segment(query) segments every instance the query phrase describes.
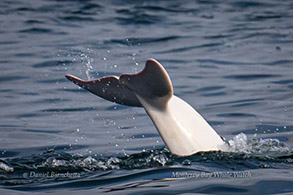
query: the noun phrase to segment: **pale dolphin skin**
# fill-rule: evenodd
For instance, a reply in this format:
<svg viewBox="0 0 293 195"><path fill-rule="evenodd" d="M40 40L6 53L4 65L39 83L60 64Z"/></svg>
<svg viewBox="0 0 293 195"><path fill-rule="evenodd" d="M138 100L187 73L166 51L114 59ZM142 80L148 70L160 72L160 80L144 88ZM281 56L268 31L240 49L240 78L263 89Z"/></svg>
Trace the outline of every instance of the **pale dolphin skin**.
<svg viewBox="0 0 293 195"><path fill-rule="evenodd" d="M146 62L145 68L140 72L136 74L121 74L120 77L114 76L109 76L101 78L95 80L85 81L71 75L66 75L66 78L83 88L107 100L121 104L130 106L143 107L156 127L163 140L171 152L172 153L179 156L186 156L205 151L214 151L225 150L226 144L223 140L198 112L193 109L189 104L173 94L173 87L170 78L163 66L157 61L153 59L148 59Z"/></svg>

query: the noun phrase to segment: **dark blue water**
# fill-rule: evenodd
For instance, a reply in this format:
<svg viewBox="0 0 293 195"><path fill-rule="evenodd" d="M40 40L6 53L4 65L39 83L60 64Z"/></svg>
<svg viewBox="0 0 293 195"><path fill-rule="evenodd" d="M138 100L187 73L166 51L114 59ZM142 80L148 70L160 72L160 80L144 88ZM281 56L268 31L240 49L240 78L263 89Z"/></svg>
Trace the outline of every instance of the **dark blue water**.
<svg viewBox="0 0 293 195"><path fill-rule="evenodd" d="M1 0L0 7L0 177L0 193L42 193L49 192L87 194L106 192L130 194L135 193L150 194L157 193L164 194L194 193L217 194L272 194L293 192L293 121L293 4L291 0L243 1L131 1L25 0ZM147 58L155 58L164 65L173 82L175 94L185 100L200 112L221 136L225 137L231 144L231 152L219 152L201 153L188 157L177 157L170 153L143 109L118 105L101 99L74 85L64 78L64 74L72 74L85 79L95 78L110 74L118 75L122 72L136 72L141 70Z"/></svg>

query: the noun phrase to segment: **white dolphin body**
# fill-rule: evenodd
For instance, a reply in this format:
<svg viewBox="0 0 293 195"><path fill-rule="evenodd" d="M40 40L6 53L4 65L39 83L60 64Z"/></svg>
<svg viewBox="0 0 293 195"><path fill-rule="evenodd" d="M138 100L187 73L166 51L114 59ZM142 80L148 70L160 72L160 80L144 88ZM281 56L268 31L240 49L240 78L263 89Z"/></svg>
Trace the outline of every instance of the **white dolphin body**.
<svg viewBox="0 0 293 195"><path fill-rule="evenodd" d="M76 84L101 97L110 101L125 105L143 107L156 127L163 140L171 152L172 153L179 156L186 156L194 154L198 152L225 150L226 146L225 142L206 121L202 116L187 103L173 94L173 89L171 81L166 71L160 63L153 59L149 59L146 63L145 68L140 72L136 74L123 74L119 77L115 76L109 76L94 80L89 81L85 81L71 75L66 75L67 78Z"/></svg>

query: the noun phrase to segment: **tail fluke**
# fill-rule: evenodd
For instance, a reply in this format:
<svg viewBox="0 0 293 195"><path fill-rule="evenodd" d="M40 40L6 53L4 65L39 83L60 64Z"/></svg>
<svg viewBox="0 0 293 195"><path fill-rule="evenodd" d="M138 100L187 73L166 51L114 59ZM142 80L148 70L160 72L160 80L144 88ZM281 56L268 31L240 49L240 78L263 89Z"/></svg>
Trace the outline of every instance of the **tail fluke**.
<svg viewBox="0 0 293 195"><path fill-rule="evenodd" d="M122 74L119 79L120 83L126 86L137 95L141 102L141 100L147 101L150 104L152 104L157 107L164 108L169 100L173 94L173 87L171 81L167 72L160 63L153 59L146 60L145 68L140 72L136 74Z"/></svg>
<svg viewBox="0 0 293 195"><path fill-rule="evenodd" d="M68 79L77 85L87 90L96 95L112 102L113 102L124 105L131 106L141 107L142 106L135 94L129 89L125 86L120 84L119 79L118 77L114 76L109 76L94 80L85 81L81 79L71 75L65 75L67 79Z"/></svg>
<svg viewBox="0 0 293 195"><path fill-rule="evenodd" d="M173 94L173 89L171 81L166 71L160 63L153 59L149 59L146 63L145 67L141 72L134 74L123 74L119 77L115 76L109 76L93 80L86 81L71 75L65 75L67 79L71 80L74 83L98 96L110 101L123 105L141 107L141 103L138 99L138 96L153 102L160 101L160 102L164 101L166 103L170 99Z"/></svg>

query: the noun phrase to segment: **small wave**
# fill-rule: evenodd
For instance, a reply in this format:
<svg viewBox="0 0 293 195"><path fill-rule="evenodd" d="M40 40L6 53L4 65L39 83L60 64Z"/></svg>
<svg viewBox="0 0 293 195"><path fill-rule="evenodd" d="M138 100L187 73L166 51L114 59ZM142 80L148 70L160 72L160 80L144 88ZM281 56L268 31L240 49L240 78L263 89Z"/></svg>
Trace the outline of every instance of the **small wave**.
<svg viewBox="0 0 293 195"><path fill-rule="evenodd" d="M90 22L95 21L95 18L91 17L79 16L67 16L63 17L60 17L59 19L67 21L72 21L81 22L85 21Z"/></svg>
<svg viewBox="0 0 293 195"><path fill-rule="evenodd" d="M170 7L172 6L168 7L158 6L153 6L147 5L149 6L137 6L134 8L138 9L154 11L162 11L166 12L181 13L181 12L186 13L194 13L198 11L197 9L181 8L176 7L178 6Z"/></svg>
<svg viewBox="0 0 293 195"><path fill-rule="evenodd" d="M261 2L245 1L238 1L233 3L232 4L232 5L239 8L243 8L256 7L265 7L272 6L272 4Z"/></svg>
<svg viewBox="0 0 293 195"><path fill-rule="evenodd" d="M223 78L238 80L250 81L252 80L263 79L277 77L281 75L265 74L244 74L242 75L232 75L224 76Z"/></svg>
<svg viewBox="0 0 293 195"><path fill-rule="evenodd" d="M31 28L27 29L18 31L21 33L37 33L35 34L44 33L50 33L54 32L50 29L46 28Z"/></svg>
<svg viewBox="0 0 293 195"><path fill-rule="evenodd" d="M214 50L214 47L223 45L223 43L206 43L208 44L203 44L194 46L184 47L176 48L163 51L157 52L158 54L173 53L181 53L187 51L189 51L201 48L213 48Z"/></svg>
<svg viewBox="0 0 293 195"><path fill-rule="evenodd" d="M116 17L116 19L119 23L123 25L136 24L146 25L150 24L154 24L162 21L162 18L158 16L154 15L147 14L143 13L131 13L130 16L126 17Z"/></svg>
<svg viewBox="0 0 293 195"><path fill-rule="evenodd" d="M98 108L94 107L79 107L75 108L52 108L43 110L41 111L46 113L47 112L76 112L89 111L98 110Z"/></svg>
<svg viewBox="0 0 293 195"><path fill-rule="evenodd" d="M2 169L3 171L8 172L13 172L14 170L14 168L8 165L4 162L1 162L0 160L0 173Z"/></svg>
<svg viewBox="0 0 293 195"><path fill-rule="evenodd" d="M0 83L3 82L9 82L13 81L26 79L30 77L16 75L14 76L0 76Z"/></svg>
<svg viewBox="0 0 293 195"><path fill-rule="evenodd" d="M259 103L257 102L264 100L260 98L253 98L251 99L245 99L233 101L223 102L210 104L206 105L211 107L216 106L231 105L233 105L235 107L239 107L239 105L248 104L253 105Z"/></svg>
<svg viewBox="0 0 293 195"><path fill-rule="evenodd" d="M293 62L293 60L285 59L287 60L279 60L270 62L266 62L263 64L270 66L274 66L278 65L278 66L282 65L286 65L291 66Z"/></svg>
<svg viewBox="0 0 293 195"><path fill-rule="evenodd" d="M254 63L247 62L233 61L220 60L208 59L200 59L196 60L200 63L209 64L215 65L213 64L228 65L237 65L241 66L246 65L254 65Z"/></svg>
<svg viewBox="0 0 293 195"><path fill-rule="evenodd" d="M112 43L116 43L124 45L131 45L142 44L149 43L166 42L172 40L178 39L182 37L178 36L167 36L165 37L155 38L149 37L151 38L146 37L138 38L134 38L118 39L114 39L107 41L103 42L106 44Z"/></svg>
<svg viewBox="0 0 293 195"><path fill-rule="evenodd" d="M35 68L39 68L54 67L64 65L69 65L73 63L72 61L66 60L50 60L52 61L47 61L34 64L32 67Z"/></svg>
<svg viewBox="0 0 293 195"><path fill-rule="evenodd" d="M286 80L274 81L271 83L278 84L293 84L293 79L290 79Z"/></svg>
<svg viewBox="0 0 293 195"><path fill-rule="evenodd" d="M223 113L221 114L217 114L217 116L227 118L244 118L253 117L257 117L253 114L245 113Z"/></svg>

